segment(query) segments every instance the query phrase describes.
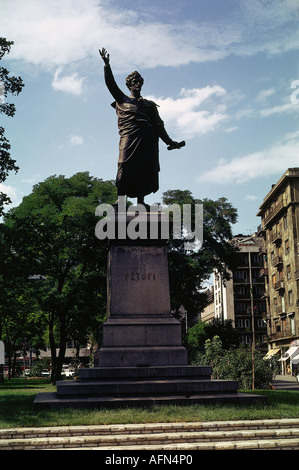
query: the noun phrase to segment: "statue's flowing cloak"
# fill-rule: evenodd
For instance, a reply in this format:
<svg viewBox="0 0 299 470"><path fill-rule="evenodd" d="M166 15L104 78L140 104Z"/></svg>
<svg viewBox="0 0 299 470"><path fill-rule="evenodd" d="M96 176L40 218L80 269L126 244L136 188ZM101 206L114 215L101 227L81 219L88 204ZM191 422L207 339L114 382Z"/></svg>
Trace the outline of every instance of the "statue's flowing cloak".
<svg viewBox="0 0 299 470"><path fill-rule="evenodd" d="M120 137L118 167L116 182L119 194L131 197L145 196L145 195L156 192L159 188L159 179L158 177L160 169L159 160L159 150L158 146L159 136L166 133L163 122L159 115L156 104L152 101L146 100L141 97L138 99L126 96L119 88L114 79L111 69L109 65L105 65L105 81L107 86L115 101L112 105L115 108L118 119L118 125Z"/></svg>

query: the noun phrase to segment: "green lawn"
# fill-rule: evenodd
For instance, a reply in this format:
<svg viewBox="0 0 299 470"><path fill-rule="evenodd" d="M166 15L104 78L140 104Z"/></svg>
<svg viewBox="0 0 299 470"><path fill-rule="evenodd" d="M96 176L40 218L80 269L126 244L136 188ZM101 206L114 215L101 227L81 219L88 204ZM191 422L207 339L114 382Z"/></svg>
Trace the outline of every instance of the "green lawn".
<svg viewBox="0 0 299 470"><path fill-rule="evenodd" d="M42 379L27 379L25 388L23 379L14 379L10 381L6 380L4 385L0 385L0 428L46 426L69 425L146 423L155 422L205 421L251 419L292 418L299 418L299 391L255 391L254 393L264 394L268 396L268 405L263 405L241 406L231 405L194 405L186 406L158 405L147 408L135 408L90 410L62 409L55 411L43 410L39 411L33 410L33 402L36 394L43 392L56 391L55 387L50 384L48 380Z"/></svg>

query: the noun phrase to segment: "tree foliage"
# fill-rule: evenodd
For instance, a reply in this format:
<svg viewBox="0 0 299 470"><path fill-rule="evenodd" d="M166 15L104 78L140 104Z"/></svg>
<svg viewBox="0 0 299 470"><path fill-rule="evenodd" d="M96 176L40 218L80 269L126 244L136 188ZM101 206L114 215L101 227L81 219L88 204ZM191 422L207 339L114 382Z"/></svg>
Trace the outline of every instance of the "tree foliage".
<svg viewBox="0 0 299 470"><path fill-rule="evenodd" d="M17 95L21 92L24 85L21 77L10 76L9 71L4 67L0 67L0 112L8 116L12 117L15 115L16 109L15 104L6 102L8 94ZM9 141L5 136L5 129L0 125L0 183L3 183L11 171L17 172L18 168L15 160L11 158L10 151L11 147ZM8 41L4 38L0 38L0 61L4 55L9 53L13 44L13 41ZM0 215L3 215L3 205L10 203L10 198L2 192L0 192Z"/></svg>
<svg viewBox="0 0 299 470"><path fill-rule="evenodd" d="M211 365L213 368L213 374L217 379L232 380L238 381L239 385L239 389L251 389L253 385L253 363L251 350L242 346L236 348L224 349L221 341L218 336L214 336L212 339L208 339L205 343L205 353L198 355L197 363L201 365ZM263 354L259 351L255 351L254 358L254 388L261 389L267 386L271 383L276 372L270 361L263 360Z"/></svg>
<svg viewBox="0 0 299 470"><path fill-rule="evenodd" d="M107 244L99 241L95 236L95 227L97 220L95 216L95 209L99 201L111 203L116 199L116 191L114 183L90 177L86 171L68 178L61 176L53 176L34 186L33 191L18 207L11 210L5 217L5 228L12 234L10 250L11 256L15 257L30 281L41 314L40 319L47 327L52 359L52 381L55 382L60 376L65 354L67 340L73 339L78 346L86 341L88 334L97 330L99 322L103 321L106 310L106 272ZM59 347L59 354L56 358L56 347Z"/></svg>
<svg viewBox="0 0 299 470"><path fill-rule="evenodd" d="M59 378L64 358L67 340L73 339L78 350L98 328L105 318L106 306L106 278L107 242L99 240L95 235L96 218L95 209L99 203L113 203L117 197L115 183L91 177L88 172L80 172L69 178L54 175L34 186L32 193L24 198L21 204L7 213L0 227L0 273L0 336L4 333L12 352L30 337L30 348L41 349L44 338L43 332L47 331L47 340L51 350L53 383ZM164 193L164 204L204 204L204 235L203 248L198 251L185 251L183 238L179 240L170 240L169 263L172 309L177 312L182 304L187 310L189 319L200 312L206 301L206 295L202 288L204 281L208 279L214 268L221 270L226 277L236 251L228 242L231 235L231 225L236 219L236 211L224 198L217 201L194 199L190 191L175 191ZM224 343L230 329L225 325L226 334L222 334L221 325L209 333L209 327L199 327L188 330L189 350L193 352L215 331L220 335ZM15 334L19 337L18 342L13 340ZM232 335L227 341L232 344ZM55 355L58 347L59 355ZM23 325L20 330L17 325Z"/></svg>
<svg viewBox="0 0 299 470"><path fill-rule="evenodd" d="M188 352L188 356L189 364L197 360L198 355L204 353L206 341L211 341L215 337L217 337L221 343L221 347L226 350L236 348L240 345L238 331L233 326L231 320L226 320L223 322L219 319L214 319L209 323L203 322L200 320L194 325L188 328L187 334L183 334L184 344Z"/></svg>
<svg viewBox="0 0 299 470"><path fill-rule="evenodd" d="M222 273L223 279L230 279L229 271L235 266L236 254L238 249L229 242L232 237L231 225L237 222L237 211L224 197L215 201L208 199L196 199L189 190L169 190L163 194L163 202L167 207L177 203L181 208L185 204L190 204L193 209L192 215L194 225L194 207L198 204L203 204L203 243L201 249L188 252L185 251L184 246L185 241L183 237L179 240L175 239L170 239L169 263L172 310L178 311L181 305L184 305L190 319L199 313L207 303L207 296L206 291L203 287L204 282L208 280L215 269Z"/></svg>

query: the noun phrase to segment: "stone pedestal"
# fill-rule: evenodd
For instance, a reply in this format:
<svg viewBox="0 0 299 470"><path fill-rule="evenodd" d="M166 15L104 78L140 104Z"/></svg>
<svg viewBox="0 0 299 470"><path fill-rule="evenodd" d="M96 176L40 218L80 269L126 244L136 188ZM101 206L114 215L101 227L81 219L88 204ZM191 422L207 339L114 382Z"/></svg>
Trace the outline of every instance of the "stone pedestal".
<svg viewBox="0 0 299 470"><path fill-rule="evenodd" d="M119 244L110 246L108 258L108 291L107 320L103 327L103 346L96 354L96 365L102 367L174 365L187 365L187 352L182 346L180 323L170 315L170 301L167 250L166 246L143 245L131 245Z"/></svg>
<svg viewBox="0 0 299 470"><path fill-rule="evenodd" d="M126 238L125 234L130 222L134 221L134 215L117 214L116 229L117 238L110 240L107 280L107 320L103 326L103 344L95 355L95 368L79 369L79 379L70 381L61 381L57 383L57 393L38 394L33 405L37 408L79 407L126 406L142 406L163 403L177 404L194 403L248 403L265 402L265 397L257 395L238 394L238 381L222 380L211 380L212 368L204 366L191 366L187 364L187 353L182 344L180 323L172 317L170 306L169 281L167 251L166 241L163 237L163 220L160 213L155 216L159 223L154 227L150 225L149 214L145 214L141 222L140 233L152 233L149 239L136 239ZM125 221L125 226L119 223Z"/></svg>

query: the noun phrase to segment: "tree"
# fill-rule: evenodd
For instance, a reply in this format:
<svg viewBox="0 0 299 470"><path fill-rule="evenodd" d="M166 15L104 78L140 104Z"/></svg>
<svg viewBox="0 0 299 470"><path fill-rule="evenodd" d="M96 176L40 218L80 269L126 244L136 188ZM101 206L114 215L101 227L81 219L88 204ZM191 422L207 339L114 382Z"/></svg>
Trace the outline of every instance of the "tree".
<svg viewBox="0 0 299 470"><path fill-rule="evenodd" d="M231 320L226 320L223 322L218 319L214 319L209 323L203 322L200 320L194 325L188 328L187 333L183 335L184 346L185 346L188 352L188 359L190 363L196 361L199 354L204 352L206 341L212 341L216 336L221 343L221 347L226 350L233 348L237 348L239 345L239 336L236 329L233 328Z"/></svg>
<svg viewBox="0 0 299 470"><path fill-rule="evenodd" d="M113 203L116 198L116 189L113 182L93 178L85 171L68 178L61 176L53 176L34 186L33 191L18 207L11 210L5 216L5 225L16 235L11 250L25 266L30 266L30 280L34 279L35 296L44 320L47 324L52 363L52 382L55 383L60 377L65 355L67 339L84 340L91 329L103 321L106 310L106 272L107 244L98 240L95 235L96 216L95 209L100 202ZM59 354L55 356L58 342Z"/></svg>
<svg viewBox="0 0 299 470"><path fill-rule="evenodd" d="M8 71L5 67L0 67L0 112L8 116L13 117L15 114L16 109L14 103L6 103L5 100L10 92L13 95L17 95L21 92L24 85L21 77L10 76ZM5 129L0 125L0 183L3 183L6 179L10 171L13 171L17 172L19 168L16 166L16 161L11 158L10 153L10 144L8 140L5 136ZM10 52L13 41L8 41L4 38L0 38L0 61L5 54ZM8 204L11 202L9 197L1 191L0 193L0 215L3 215L3 205Z"/></svg>
<svg viewBox="0 0 299 470"><path fill-rule="evenodd" d="M213 366L213 373L217 379L232 380L238 381L239 385L239 389L249 389L253 388L252 373L253 364L251 350L241 346L237 348L232 348L225 350L222 346L222 342L217 335L205 342L205 353L198 356L197 363L209 365ZM254 359L255 372L256 370L254 388L263 388L269 385L273 379L275 372L270 361L263 360L263 356L260 351L256 351Z"/></svg>
<svg viewBox="0 0 299 470"><path fill-rule="evenodd" d="M232 270L235 265L235 259L238 249L229 242L232 237L231 225L237 221L237 211L224 197L214 201L207 199L195 199L189 190L169 190L163 194L163 203L168 206L178 204L181 208L185 204L190 204L193 210L192 215L194 224L194 208L196 204L203 204L203 244L201 250L186 252L184 248L184 238L178 239L170 238L169 264L170 276L170 285L172 308L176 312L183 304L190 319L199 313L207 303L207 294L203 288L203 284L217 268L225 280L230 278L229 270Z"/></svg>
<svg viewBox="0 0 299 470"><path fill-rule="evenodd" d="M188 363L192 363L197 359L198 353L204 349L204 344L207 339L207 336L205 328L206 324L200 320L199 322L189 328L186 334L183 334L183 343L187 350L188 354Z"/></svg>
<svg viewBox="0 0 299 470"><path fill-rule="evenodd" d="M211 339L216 336L220 339L223 349L227 350L234 347L238 347L240 343L239 335L237 331L233 326L232 320L224 320L223 322L218 318L214 318L211 322L206 325L205 330L207 337Z"/></svg>

